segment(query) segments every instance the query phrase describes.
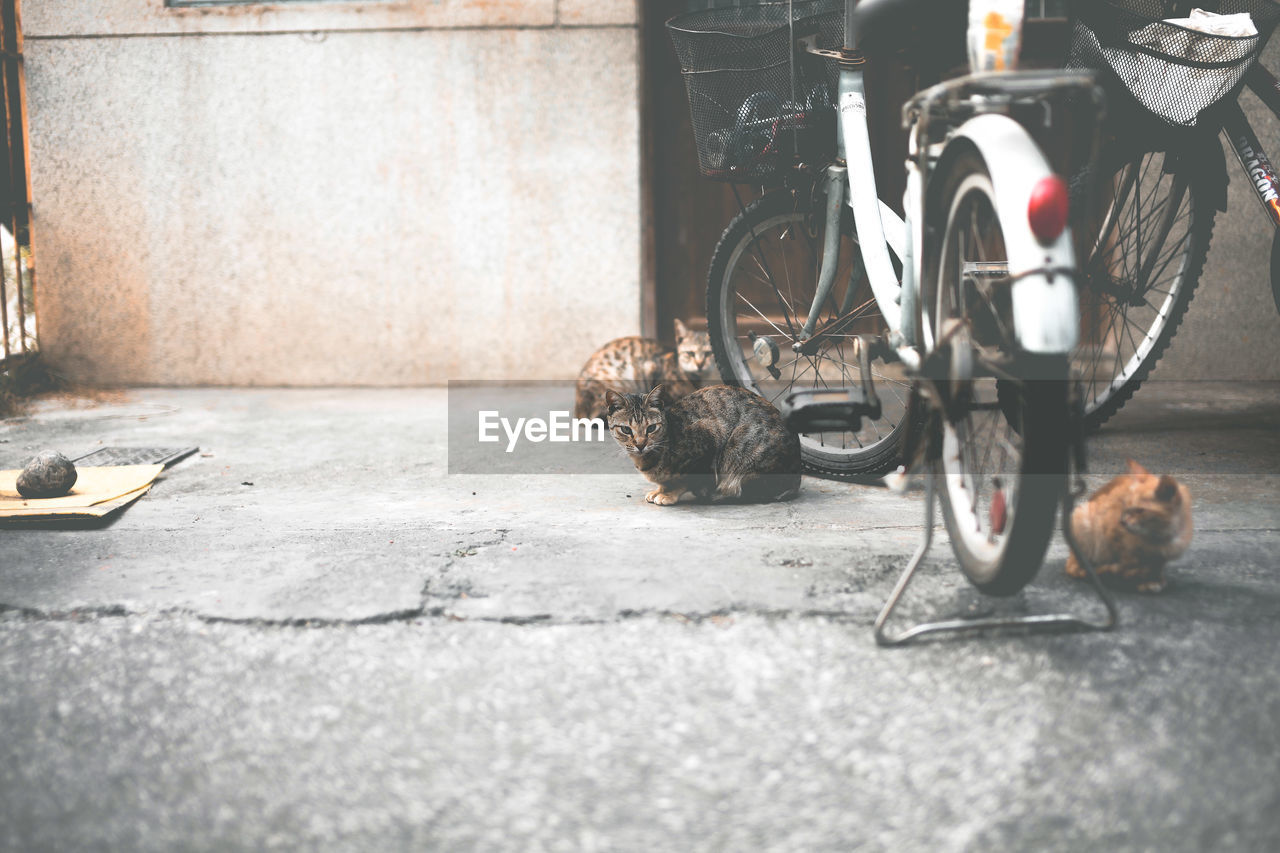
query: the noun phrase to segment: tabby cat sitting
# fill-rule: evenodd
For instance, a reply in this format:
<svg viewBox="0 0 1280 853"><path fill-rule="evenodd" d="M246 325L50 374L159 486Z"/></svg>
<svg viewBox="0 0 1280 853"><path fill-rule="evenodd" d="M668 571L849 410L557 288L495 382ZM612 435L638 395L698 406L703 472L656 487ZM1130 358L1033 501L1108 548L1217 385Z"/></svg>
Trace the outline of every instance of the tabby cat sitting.
<svg viewBox="0 0 1280 853"><path fill-rule="evenodd" d="M1138 463L1129 460L1129 473L1117 476L1074 510L1071 521L1073 534L1102 579L1114 585L1127 586L1145 592L1159 591L1165 586L1164 565L1187 550L1192 536L1191 500L1188 488L1169 475L1155 476ZM1073 555L1068 558L1066 573L1083 579L1087 574Z"/></svg>
<svg viewBox="0 0 1280 853"><path fill-rule="evenodd" d="M798 437L787 429L779 412L761 396L736 386L716 385L695 391L673 403L666 403L661 385L644 394L623 394L610 388L606 393L608 426L616 441L629 455L643 476L658 487L646 494L646 501L661 505L673 505L687 492L700 499L762 501L789 499L799 491L801 480L801 457Z"/></svg>
<svg viewBox="0 0 1280 853"><path fill-rule="evenodd" d="M716 372L709 337L705 331L692 331L677 318L674 322L676 346L674 351L663 346L659 341L641 337L626 337L613 340L594 353L582 368L576 384L575 418L604 418L607 411L606 392L611 386L632 393L644 394L657 385L664 385L667 402L675 402L708 382Z"/></svg>

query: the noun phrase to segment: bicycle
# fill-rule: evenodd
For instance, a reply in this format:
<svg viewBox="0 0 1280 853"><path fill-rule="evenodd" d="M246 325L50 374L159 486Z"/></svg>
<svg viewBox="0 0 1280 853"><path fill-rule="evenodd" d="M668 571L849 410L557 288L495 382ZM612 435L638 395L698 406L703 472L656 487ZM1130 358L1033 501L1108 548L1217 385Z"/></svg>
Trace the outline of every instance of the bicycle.
<svg viewBox="0 0 1280 853"><path fill-rule="evenodd" d="M1079 230L1092 242L1076 246L1082 261L1079 283L1085 329L1072 361L1084 384L1085 427L1098 429L1129 400L1167 350L1191 302L1208 254L1215 212L1226 210L1227 165L1217 137L1222 130L1276 230L1269 269L1273 293L1280 311L1280 181L1239 104L1238 95L1246 85L1280 118L1280 87L1274 75L1256 60L1280 20L1280 4L1267 0L1079 0L1069 66L1097 71L1113 106L1098 169L1104 188L1090 224ZM1225 14L1249 12L1257 36L1221 37L1191 32L1164 19L1185 17L1194 6Z"/></svg>
<svg viewBox="0 0 1280 853"><path fill-rule="evenodd" d="M1039 570L1060 503L1065 502L1064 533L1070 546L1068 468L1083 461L1068 369L1080 328L1067 184L1050 165L1044 147L1072 138L1076 166L1092 161L1102 97L1091 73L1025 72L972 75L930 87L909 101L903 113L910 137L903 217L877 197L863 74L867 60L897 48L909 17L930 8L919 0L850 0L841 4L816 0L694 13L668 22L686 78L703 174L724 179L773 179L773 187L730 222L715 253L708 281L708 324L722 380L753 389L782 406L800 439L807 469L827 476L879 475L922 447L930 471L924 540L876 623L877 641L890 645L939 631L1012 625L1107 628L1115 624L1115 606L1093 576L1109 615L1103 624L1062 616L932 623L891 638L883 625L930 546L936 495L961 570L982 593L1007 596L1023 588ZM841 22L840 50L826 48Z"/></svg>

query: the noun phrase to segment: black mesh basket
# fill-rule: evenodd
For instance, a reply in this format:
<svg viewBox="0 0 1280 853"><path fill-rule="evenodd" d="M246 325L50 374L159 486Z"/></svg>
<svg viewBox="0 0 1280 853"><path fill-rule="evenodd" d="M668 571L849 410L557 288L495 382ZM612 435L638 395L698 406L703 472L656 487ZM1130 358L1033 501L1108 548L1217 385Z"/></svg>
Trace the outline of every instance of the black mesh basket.
<svg viewBox="0 0 1280 853"><path fill-rule="evenodd" d="M1077 0L1071 52L1066 66L1101 71L1110 88L1128 92L1139 106L1169 126L1194 127L1205 111L1238 93L1245 75L1280 20L1280 6L1272 0ZM1170 18L1185 18L1193 6L1221 14L1250 13L1258 35L1235 37L1211 35L1166 22Z"/></svg>
<svg viewBox="0 0 1280 853"><path fill-rule="evenodd" d="M816 35L820 47L838 49L843 44L843 0L797 0L711 9L678 16L666 22L686 84L701 174L715 179L754 182L771 175L796 156L811 161L834 155L836 75L835 63L801 51L792 54L792 40Z"/></svg>

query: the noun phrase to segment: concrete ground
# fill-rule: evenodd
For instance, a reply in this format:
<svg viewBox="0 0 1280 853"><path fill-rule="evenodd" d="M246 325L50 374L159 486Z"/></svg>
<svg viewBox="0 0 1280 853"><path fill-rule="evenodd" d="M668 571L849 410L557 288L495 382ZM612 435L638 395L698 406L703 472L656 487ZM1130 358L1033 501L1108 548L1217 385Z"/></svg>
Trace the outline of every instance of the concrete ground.
<svg viewBox="0 0 1280 853"><path fill-rule="evenodd" d="M18 849L876 850L1280 850L1280 487L1280 388L1204 383L1150 386L1091 444L1096 486L1133 458L1184 479L1195 498L1196 539L1162 595L1120 594L1121 627L1112 634L977 637L885 651L874 646L870 625L919 535L922 496L807 479L800 499L782 506L648 506L626 460L609 455L599 475L447 475L445 390L136 390L117 400L41 402L27 418L0 422L0 468L16 467L38 450L57 447L73 457L103 445L199 445L202 453L170 467L149 494L106 526L0 529L0 846ZM987 608L951 566L944 539L908 596L907 617ZM1004 609L1098 611L1085 586L1063 576L1064 547L1056 542L1037 581Z"/></svg>

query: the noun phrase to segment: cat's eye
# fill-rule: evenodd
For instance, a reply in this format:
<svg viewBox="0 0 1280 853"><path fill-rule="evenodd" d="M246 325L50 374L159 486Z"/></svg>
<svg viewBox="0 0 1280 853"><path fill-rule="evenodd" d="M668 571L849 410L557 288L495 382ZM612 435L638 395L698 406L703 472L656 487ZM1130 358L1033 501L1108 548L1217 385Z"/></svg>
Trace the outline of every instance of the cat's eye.
<svg viewBox="0 0 1280 853"><path fill-rule="evenodd" d="M648 425L646 432L647 434L651 434L657 430L658 426L657 422L652 424Z"/></svg>
<svg viewBox="0 0 1280 853"><path fill-rule="evenodd" d="M621 431L623 435L628 436L632 436L632 430L628 427L624 425L619 425L617 428Z"/></svg>

